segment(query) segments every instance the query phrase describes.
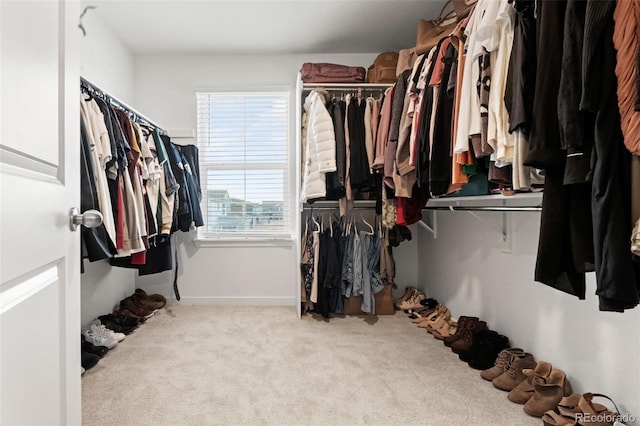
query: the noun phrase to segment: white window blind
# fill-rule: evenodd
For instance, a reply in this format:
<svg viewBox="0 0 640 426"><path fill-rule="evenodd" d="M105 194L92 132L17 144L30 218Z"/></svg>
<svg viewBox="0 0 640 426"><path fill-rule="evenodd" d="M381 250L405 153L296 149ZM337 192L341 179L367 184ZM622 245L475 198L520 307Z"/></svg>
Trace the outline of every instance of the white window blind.
<svg viewBox="0 0 640 426"><path fill-rule="evenodd" d="M205 238L228 237L290 237L289 142L289 92L210 92L197 94L197 137L200 154L201 179L203 186L203 211L205 215Z"/></svg>

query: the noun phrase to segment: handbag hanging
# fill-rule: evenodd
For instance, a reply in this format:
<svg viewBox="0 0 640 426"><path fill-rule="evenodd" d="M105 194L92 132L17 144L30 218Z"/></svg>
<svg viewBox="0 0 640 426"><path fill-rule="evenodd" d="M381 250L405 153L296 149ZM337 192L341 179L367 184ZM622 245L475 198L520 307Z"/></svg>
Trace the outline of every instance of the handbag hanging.
<svg viewBox="0 0 640 426"><path fill-rule="evenodd" d="M420 19L418 23L418 27L416 43L416 53L420 55L425 53L438 44L443 37L449 35L456 28L458 16L452 0L449 0L442 9L438 18L434 20L430 20Z"/></svg>
<svg viewBox="0 0 640 426"><path fill-rule="evenodd" d="M453 5L457 16L458 21L459 21L466 17L470 12L473 8L477 1L478 0L452 0Z"/></svg>

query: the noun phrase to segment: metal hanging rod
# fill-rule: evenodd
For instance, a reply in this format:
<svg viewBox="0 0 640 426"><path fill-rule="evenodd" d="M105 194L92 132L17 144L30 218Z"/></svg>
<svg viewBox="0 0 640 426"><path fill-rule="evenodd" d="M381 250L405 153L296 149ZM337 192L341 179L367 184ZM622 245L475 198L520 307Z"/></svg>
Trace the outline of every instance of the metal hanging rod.
<svg viewBox="0 0 640 426"><path fill-rule="evenodd" d="M327 207L323 206L317 207L306 206L302 208L305 211L318 211L339 210L339 207ZM374 210L376 206L355 206L350 210Z"/></svg>
<svg viewBox="0 0 640 426"><path fill-rule="evenodd" d="M510 207L504 206L428 206L423 208L423 210L432 210L455 211L487 211L510 212L538 212L542 210L542 206L523 206L519 207L515 206Z"/></svg>
<svg viewBox="0 0 640 426"><path fill-rule="evenodd" d="M125 103L117 99L83 77L80 77L81 85L91 90L100 94L106 98L110 104L123 110L133 115L134 117L134 121L142 121L143 123L155 128L159 132L166 135L168 133L166 131L144 115L140 113L136 110Z"/></svg>
<svg viewBox="0 0 640 426"><path fill-rule="evenodd" d="M371 89L384 89L394 86L390 83L325 83L304 83L303 86L303 90L310 90L318 88L322 88L328 90L341 90L346 89L351 90L364 89L362 90Z"/></svg>

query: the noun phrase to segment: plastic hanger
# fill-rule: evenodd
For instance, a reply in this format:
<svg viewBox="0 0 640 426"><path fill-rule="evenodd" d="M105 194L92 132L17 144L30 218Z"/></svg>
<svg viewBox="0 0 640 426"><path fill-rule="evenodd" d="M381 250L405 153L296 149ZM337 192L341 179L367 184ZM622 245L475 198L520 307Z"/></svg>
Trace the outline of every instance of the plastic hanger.
<svg viewBox="0 0 640 426"><path fill-rule="evenodd" d="M333 238L334 225L334 221L332 216L330 219L330 237Z"/></svg>
<svg viewBox="0 0 640 426"><path fill-rule="evenodd" d="M368 222L367 221L361 213L361 217L362 221L370 230L371 231L365 233L368 235L375 235L375 230L373 226Z"/></svg>
<svg viewBox="0 0 640 426"><path fill-rule="evenodd" d="M316 230L314 231L319 232L320 232L320 223L318 223L317 218L314 216L312 216L313 223L316 225Z"/></svg>

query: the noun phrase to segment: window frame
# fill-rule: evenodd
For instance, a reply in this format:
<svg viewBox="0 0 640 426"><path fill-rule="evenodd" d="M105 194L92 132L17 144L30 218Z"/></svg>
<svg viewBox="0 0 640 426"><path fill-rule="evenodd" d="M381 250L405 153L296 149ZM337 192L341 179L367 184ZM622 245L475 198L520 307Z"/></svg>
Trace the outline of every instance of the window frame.
<svg viewBox="0 0 640 426"><path fill-rule="evenodd" d="M249 246L261 247L268 246L293 246L295 229L294 211L296 202L295 193L295 169L293 163L295 156L294 135L292 122L294 106L292 101L293 97L293 88L289 86L256 86L239 88L231 87L220 88L216 87L195 88L194 92L196 116L195 131L196 144L202 153L202 147L199 130L201 126L198 110L200 95L219 94L231 95L235 94L256 95L279 94L286 98L286 127L285 131L286 139L286 157L283 163L266 162L257 164L253 167L244 167L239 169L237 164L224 164L213 162L208 162L201 156L199 164L203 197L201 203L205 225L198 228L195 240L196 245L200 247L226 247ZM217 170L282 170L285 175L285 182L283 182L283 218L285 222L282 232L247 233L239 232L207 232L209 216L207 202L208 196L207 171L212 169Z"/></svg>

